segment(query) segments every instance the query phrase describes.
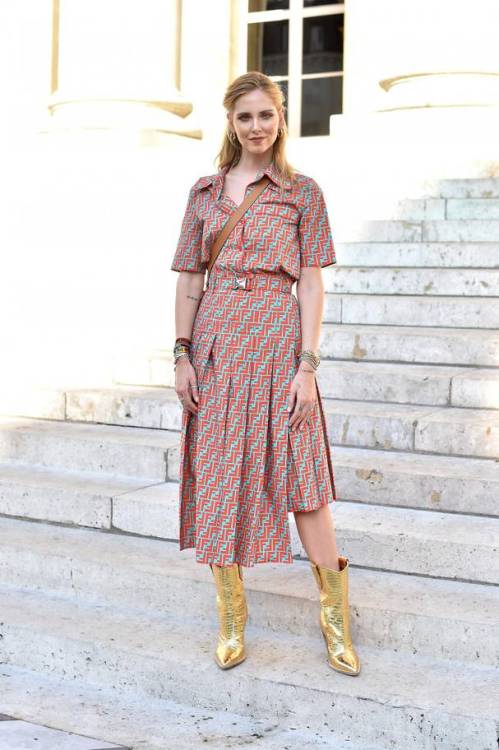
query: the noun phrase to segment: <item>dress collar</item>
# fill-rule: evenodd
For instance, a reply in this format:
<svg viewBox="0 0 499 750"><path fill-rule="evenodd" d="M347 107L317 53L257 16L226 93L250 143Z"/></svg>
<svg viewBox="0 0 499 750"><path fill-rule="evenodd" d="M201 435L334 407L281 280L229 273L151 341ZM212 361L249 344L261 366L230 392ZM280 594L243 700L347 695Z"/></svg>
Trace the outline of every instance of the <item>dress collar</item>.
<svg viewBox="0 0 499 750"><path fill-rule="evenodd" d="M259 170L258 171L253 181L254 182L258 181L264 174L268 176L277 187L286 189L290 189L292 185L291 181L279 172L276 167L273 160L268 166ZM226 165L215 174L200 178L198 182L198 187L205 187L214 184L217 189L216 195L218 197L224 181L225 175L231 165Z"/></svg>

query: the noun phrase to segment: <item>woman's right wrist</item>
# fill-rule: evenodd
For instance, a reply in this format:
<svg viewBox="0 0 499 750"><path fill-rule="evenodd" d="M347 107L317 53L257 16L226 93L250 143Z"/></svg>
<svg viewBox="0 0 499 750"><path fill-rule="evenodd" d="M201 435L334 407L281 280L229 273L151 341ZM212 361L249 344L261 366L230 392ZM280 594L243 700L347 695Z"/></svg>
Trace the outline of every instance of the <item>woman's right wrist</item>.
<svg viewBox="0 0 499 750"><path fill-rule="evenodd" d="M175 342L173 350L174 362L175 366L180 359L189 359L189 355L191 346L191 339L184 337L178 337Z"/></svg>
<svg viewBox="0 0 499 750"><path fill-rule="evenodd" d="M183 361L187 362L191 362L188 354L183 354L175 358L174 365L174 370L176 370L177 366L177 365L182 364Z"/></svg>

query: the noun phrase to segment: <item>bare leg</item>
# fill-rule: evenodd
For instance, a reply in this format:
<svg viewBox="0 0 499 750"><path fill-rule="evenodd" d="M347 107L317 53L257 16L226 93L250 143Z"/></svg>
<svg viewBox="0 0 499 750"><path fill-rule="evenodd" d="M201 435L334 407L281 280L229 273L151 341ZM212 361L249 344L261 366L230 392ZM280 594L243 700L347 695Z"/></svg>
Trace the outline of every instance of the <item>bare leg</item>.
<svg viewBox="0 0 499 750"><path fill-rule="evenodd" d="M333 517L328 504L312 511L298 511L294 512L295 519L300 539L307 553L309 559L320 565L339 571L338 552Z"/></svg>

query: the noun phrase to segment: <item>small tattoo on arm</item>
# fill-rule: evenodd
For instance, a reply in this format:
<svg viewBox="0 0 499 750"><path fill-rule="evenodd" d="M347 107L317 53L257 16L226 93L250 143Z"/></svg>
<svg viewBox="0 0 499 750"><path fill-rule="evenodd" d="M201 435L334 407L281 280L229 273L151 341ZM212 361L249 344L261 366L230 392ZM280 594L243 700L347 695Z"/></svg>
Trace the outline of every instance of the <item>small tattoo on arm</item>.
<svg viewBox="0 0 499 750"><path fill-rule="evenodd" d="M194 300L199 301L199 298L188 294L187 297Z"/></svg>

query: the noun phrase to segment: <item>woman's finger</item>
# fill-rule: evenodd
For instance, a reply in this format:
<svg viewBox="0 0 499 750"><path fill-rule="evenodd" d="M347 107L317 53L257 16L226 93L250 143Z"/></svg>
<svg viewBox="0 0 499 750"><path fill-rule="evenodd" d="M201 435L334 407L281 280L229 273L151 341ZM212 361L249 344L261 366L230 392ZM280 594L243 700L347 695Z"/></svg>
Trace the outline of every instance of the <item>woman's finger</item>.
<svg viewBox="0 0 499 750"><path fill-rule="evenodd" d="M190 385L192 392L193 399L197 404L199 401L199 394L197 384L197 380L195 375L194 373L190 381Z"/></svg>
<svg viewBox="0 0 499 750"><path fill-rule="evenodd" d="M193 394L191 390L191 386L189 381L188 388L180 393L182 407L195 414L199 413L198 412L198 407L197 403L193 399Z"/></svg>
<svg viewBox="0 0 499 750"><path fill-rule="evenodd" d="M297 401L296 407L291 416L290 423L291 428L293 429L297 427L301 424L307 413L307 408L306 403Z"/></svg>
<svg viewBox="0 0 499 750"><path fill-rule="evenodd" d="M293 428L299 415L299 410L300 406L297 400L294 404L294 408L292 410L289 414L289 424L290 428Z"/></svg>
<svg viewBox="0 0 499 750"><path fill-rule="evenodd" d="M193 413L196 414L198 413L198 406L193 400L190 393L186 393L182 402L184 408Z"/></svg>

